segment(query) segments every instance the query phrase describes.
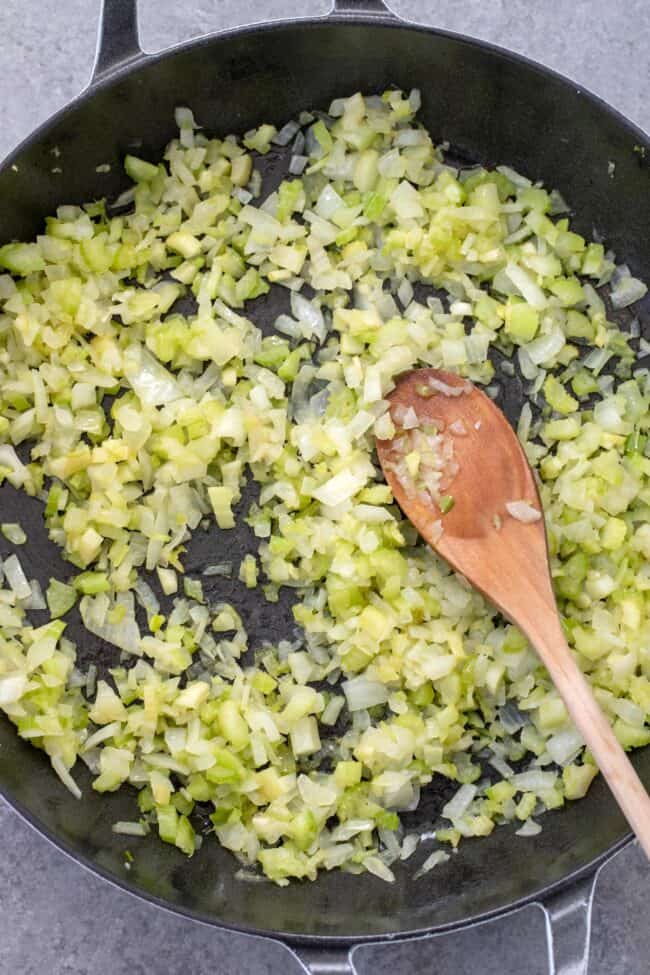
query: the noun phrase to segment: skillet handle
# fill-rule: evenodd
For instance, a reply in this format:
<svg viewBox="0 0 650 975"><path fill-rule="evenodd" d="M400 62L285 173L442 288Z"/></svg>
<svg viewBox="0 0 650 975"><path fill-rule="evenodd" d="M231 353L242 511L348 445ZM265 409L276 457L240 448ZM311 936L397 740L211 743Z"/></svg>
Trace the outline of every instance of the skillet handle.
<svg viewBox="0 0 650 975"><path fill-rule="evenodd" d="M331 12L334 14L375 16L399 21L400 19L384 0L334 0Z"/></svg>
<svg viewBox="0 0 650 975"><path fill-rule="evenodd" d="M137 0L101 0L99 28L95 61L90 82L91 86L119 68L145 57L139 42L137 10Z"/></svg>
<svg viewBox="0 0 650 975"><path fill-rule="evenodd" d="M101 0L99 31L95 61L90 82L91 86L103 79L114 71L144 57L144 53L140 45L137 14L138 0ZM396 20L400 20L383 0L334 0L332 13L347 15L362 14Z"/></svg>
<svg viewBox="0 0 650 975"><path fill-rule="evenodd" d="M599 871L576 883L567 890L561 891L541 904L546 920L549 957L549 975L587 975L589 961L593 899Z"/></svg>
<svg viewBox="0 0 650 975"><path fill-rule="evenodd" d="M344 947L338 948L323 948L307 946L294 946L288 949L301 966L306 975L357 975L352 959L354 948L350 949Z"/></svg>
<svg viewBox="0 0 650 975"><path fill-rule="evenodd" d="M549 975L588 975L592 912L594 893L600 870L593 874L575 883L568 889L551 896L539 905L543 911L546 919L549 967ZM356 948L349 949L344 947L324 948L313 946L294 946L288 948L306 975L356 975L353 957Z"/></svg>

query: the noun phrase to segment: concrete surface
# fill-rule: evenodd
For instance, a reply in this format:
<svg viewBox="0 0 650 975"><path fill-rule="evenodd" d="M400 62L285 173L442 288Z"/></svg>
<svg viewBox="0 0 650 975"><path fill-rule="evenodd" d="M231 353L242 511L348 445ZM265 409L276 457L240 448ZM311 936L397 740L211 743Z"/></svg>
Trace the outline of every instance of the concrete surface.
<svg viewBox="0 0 650 975"><path fill-rule="evenodd" d="M52 848L0 802L0 975L91 975L174 975L182 971L220 975L294 975L300 968L280 945L211 929L168 914L136 900L93 877ZM600 95L649 131L650 7L647 0L548 2L541 0L394 0L393 9L414 20L480 36L546 63ZM93 59L99 0L2 0L0 7L0 92L2 99L0 158L87 83ZM476 975L544 975L548 971L542 913L531 906L513 915L465 932L428 941L363 948L354 955L359 975L417 972L427 975ZM649 873L638 848L629 847L604 869L598 884L594 914L594 933L589 975L646 975L650 972ZM328 8L321 0L293 4L284 0L141 0L142 46L151 51L211 30L283 16L321 14Z"/></svg>

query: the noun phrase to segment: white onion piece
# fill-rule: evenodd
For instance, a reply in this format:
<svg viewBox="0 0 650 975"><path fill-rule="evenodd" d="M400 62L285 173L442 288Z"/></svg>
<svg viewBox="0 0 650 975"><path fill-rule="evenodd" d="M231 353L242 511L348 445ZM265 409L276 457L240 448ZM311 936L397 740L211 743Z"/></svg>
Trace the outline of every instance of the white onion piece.
<svg viewBox="0 0 650 975"><path fill-rule="evenodd" d="M29 473L27 468L20 460L13 446L9 444L0 444L0 467L9 469L10 473L8 479L14 487L18 487L24 484L27 479Z"/></svg>
<svg viewBox="0 0 650 975"><path fill-rule="evenodd" d="M521 346L517 351L517 355L520 369L523 377L528 380L534 380L538 374L538 368L532 360L525 346Z"/></svg>
<svg viewBox="0 0 650 975"><path fill-rule="evenodd" d="M566 342L565 336L560 329L556 329L552 332L533 340L524 347L531 361L536 365L540 365L545 362L554 359L563 348Z"/></svg>
<svg viewBox="0 0 650 975"><path fill-rule="evenodd" d="M418 879L429 872L437 866L450 860L450 855L442 850L437 850L428 856L415 874L413 878Z"/></svg>
<svg viewBox="0 0 650 975"><path fill-rule="evenodd" d="M368 872L387 882L391 883L395 881L395 876L388 866L377 856L368 856L364 861L364 866Z"/></svg>
<svg viewBox="0 0 650 975"><path fill-rule="evenodd" d="M323 219L328 220L339 210L345 206L344 201L331 185L327 184L320 193L314 209L317 214Z"/></svg>
<svg viewBox="0 0 650 975"><path fill-rule="evenodd" d="M421 424L413 407L408 407L404 412L399 421L404 430L416 429Z"/></svg>
<svg viewBox="0 0 650 975"><path fill-rule="evenodd" d="M38 611L46 610L48 608L39 581L34 579L29 582L31 592L29 597L20 601L23 608L27 610Z"/></svg>
<svg viewBox="0 0 650 975"><path fill-rule="evenodd" d="M4 561L2 566L5 576L10 587L19 601L24 600L29 600L32 596L32 589L26 577L19 559L16 555L11 555Z"/></svg>
<svg viewBox="0 0 650 975"><path fill-rule="evenodd" d="M116 604L124 607L124 615L120 623L114 624L106 621L99 622L93 612L94 598L86 596L80 601L80 612L85 628L94 635L116 646L126 652L136 654L140 652L141 635L135 617L133 593L121 593L116 596Z"/></svg>
<svg viewBox="0 0 650 975"><path fill-rule="evenodd" d="M572 761L584 746L584 741L581 735L575 728L572 727L554 734L546 743L546 750L556 764L563 766Z"/></svg>
<svg viewBox="0 0 650 975"><path fill-rule="evenodd" d="M374 820L366 819L349 819L336 828L332 834L332 839L337 843L346 841L362 832L373 830L375 825Z"/></svg>
<svg viewBox="0 0 650 975"><path fill-rule="evenodd" d="M626 307L638 301L646 295L648 289L645 283L633 277L625 277L616 284L612 289L610 295L612 306L618 310Z"/></svg>
<svg viewBox="0 0 650 975"><path fill-rule="evenodd" d="M274 144L283 147L289 144L296 134L299 132L300 128L299 124L295 121L291 120L284 125L276 134L271 141Z"/></svg>
<svg viewBox="0 0 650 975"><path fill-rule="evenodd" d="M391 194L391 203L397 215L401 219L410 219L423 217L425 212L416 189L404 179Z"/></svg>
<svg viewBox="0 0 650 975"><path fill-rule="evenodd" d="M27 689L28 683L28 676L24 673L11 673L0 676L0 707L4 708L14 704L19 701Z"/></svg>
<svg viewBox="0 0 650 975"><path fill-rule="evenodd" d="M357 472L349 470L343 470L331 478L318 488L313 491L313 496L323 504L330 507L337 505L352 498L365 484L368 478L366 473Z"/></svg>
<svg viewBox="0 0 650 975"><path fill-rule="evenodd" d="M136 837L143 837L149 834L149 829L145 823L125 821L117 821L112 826L112 832L118 835L124 835Z"/></svg>
<svg viewBox="0 0 650 975"><path fill-rule="evenodd" d="M532 186L532 181L528 178L519 173L511 167L507 165L500 165L496 167L496 169L518 187L526 188Z"/></svg>
<svg viewBox="0 0 650 975"><path fill-rule="evenodd" d="M533 523L541 519L541 512L524 500L518 500L516 501L506 502L505 507L512 518L523 523Z"/></svg>
<svg viewBox="0 0 650 975"><path fill-rule="evenodd" d="M135 592L136 598L139 604L145 611L150 618L159 613L160 608L160 604L153 590L144 579L138 577L133 587Z"/></svg>
<svg viewBox="0 0 650 975"><path fill-rule="evenodd" d="M407 834L404 838L402 845L400 856L400 860L407 860L415 852L420 841L419 834Z"/></svg>
<svg viewBox="0 0 650 975"><path fill-rule="evenodd" d="M292 292L290 300L292 313L302 326L302 334L308 339L315 335L320 341L324 341L327 333L327 329L324 318L323 313L318 305L308 300L296 292Z"/></svg>
<svg viewBox="0 0 650 975"><path fill-rule="evenodd" d="M397 296L405 309L413 299L413 287L410 281L405 277L400 284L397 291Z"/></svg>
<svg viewBox="0 0 650 975"><path fill-rule="evenodd" d="M517 433L519 438L522 442L526 442L528 440L531 428L532 420L532 410L530 405L527 401L523 406L520 415L517 428Z"/></svg>
<svg viewBox="0 0 650 975"><path fill-rule="evenodd" d="M51 761L52 767L62 782L75 798L82 799L82 792L59 756L52 756Z"/></svg>
<svg viewBox="0 0 650 975"><path fill-rule="evenodd" d="M534 769L526 772L522 772L514 775L510 781L512 785L519 791L526 792L538 792L553 788L557 781L557 775L552 772L545 772L541 770Z"/></svg>
<svg viewBox="0 0 650 975"><path fill-rule="evenodd" d="M177 381L169 371L146 349L141 346L130 346L124 354L124 370L131 386L143 405L152 406L167 404L181 397L182 391Z"/></svg>
<svg viewBox="0 0 650 975"><path fill-rule="evenodd" d="M517 265L510 263L505 267L505 273L510 279L515 287L519 292L531 306L537 309L543 309L548 305L548 300L544 292L533 279L529 272Z"/></svg>
<svg viewBox="0 0 650 975"><path fill-rule="evenodd" d="M449 820L453 821L462 817L475 797L478 791L477 786L469 784L463 784L451 799L443 807L441 811L441 815Z"/></svg>
<svg viewBox="0 0 650 975"><path fill-rule="evenodd" d="M374 706L388 702L388 690L385 684L362 677L356 677L342 683L342 689L346 698L348 709L352 711L364 710Z"/></svg>
<svg viewBox="0 0 650 975"><path fill-rule="evenodd" d="M469 392L471 388L468 383L462 383L458 385L450 385L439 379L433 377L428 379L426 385L434 391L448 397L458 397Z"/></svg>
<svg viewBox="0 0 650 975"><path fill-rule="evenodd" d="M292 175L301 175L304 171L309 161L308 156L296 154L292 156L289 165L289 173Z"/></svg>
<svg viewBox="0 0 650 975"><path fill-rule="evenodd" d="M558 190L554 189L549 193L550 201L549 213L552 215L558 215L572 212L571 209L566 201Z"/></svg>
<svg viewBox="0 0 650 975"><path fill-rule="evenodd" d="M527 819L521 827L521 828L516 831L516 835L523 837L530 837L538 835L542 830L542 826L531 819Z"/></svg>
<svg viewBox="0 0 650 975"><path fill-rule="evenodd" d="M514 772L511 766L503 759L498 756L494 755L489 760L490 765L504 778L508 779L513 776Z"/></svg>
<svg viewBox="0 0 650 975"><path fill-rule="evenodd" d="M211 565L207 565L203 570L201 574L207 577L220 576L228 577L232 575L233 567L233 562L224 562L222 563L216 563Z"/></svg>

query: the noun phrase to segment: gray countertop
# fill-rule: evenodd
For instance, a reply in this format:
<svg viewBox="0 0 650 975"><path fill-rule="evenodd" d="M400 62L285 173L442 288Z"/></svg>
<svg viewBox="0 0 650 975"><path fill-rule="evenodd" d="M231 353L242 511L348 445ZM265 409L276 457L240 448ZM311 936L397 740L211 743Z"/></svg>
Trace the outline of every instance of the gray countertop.
<svg viewBox="0 0 650 975"><path fill-rule="evenodd" d="M0 918L0 975L85 975L92 972L108 975L175 975L180 972L264 975L299 972L299 967L280 945L213 929L172 915L134 899L91 875L46 843L0 802ZM548 2L541 0L395 0L392 7L409 19L479 36L538 59L597 93L650 132L650 5L647 0ZM89 77L94 51L99 0L2 0L0 7L0 87L3 109L0 131L0 157L82 88ZM427 941L362 948L355 957L360 975L406 972L499 975L545 975L547 968L543 913L534 906L473 929ZM646 975L650 971L649 874L638 847L629 846L602 870L596 893L590 975ZM140 0L143 47L152 50L222 27L291 15L298 6L285 0ZM325 13L326 4L309 0L298 5L302 16Z"/></svg>

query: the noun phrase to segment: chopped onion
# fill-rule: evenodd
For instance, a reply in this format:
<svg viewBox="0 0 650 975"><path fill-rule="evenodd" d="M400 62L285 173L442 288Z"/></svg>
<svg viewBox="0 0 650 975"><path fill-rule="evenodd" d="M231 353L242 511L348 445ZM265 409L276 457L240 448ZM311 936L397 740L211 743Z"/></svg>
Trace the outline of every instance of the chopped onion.
<svg viewBox="0 0 650 975"><path fill-rule="evenodd" d="M367 480L367 473L360 471L342 470L318 488L313 491L313 496L323 504L329 507L333 507L353 497L365 484Z"/></svg>
<svg viewBox="0 0 650 975"><path fill-rule="evenodd" d="M25 693L27 689L29 681L27 674L23 673L0 675L0 707L7 709L12 705L17 703Z"/></svg>
<svg viewBox="0 0 650 975"><path fill-rule="evenodd" d="M54 770L64 785L72 794L77 799L82 799L82 792L74 780L69 771L60 757L55 755L51 759L51 763Z"/></svg>
<svg viewBox="0 0 650 975"><path fill-rule="evenodd" d="M514 519L527 524L541 520L541 513L535 508L527 502L523 500L518 500L505 503L505 507L508 512Z"/></svg>
<svg viewBox="0 0 650 975"><path fill-rule="evenodd" d="M532 410L530 405L527 401L522 407L517 428L517 433L520 440L525 443L528 440L531 428L532 420Z"/></svg>
<svg viewBox="0 0 650 975"><path fill-rule="evenodd" d="M544 309L549 301L543 291L526 270L512 263L506 266L505 273L519 292L532 307L539 309Z"/></svg>
<svg viewBox="0 0 650 975"><path fill-rule="evenodd" d="M443 806L441 812L442 816L452 821L460 819L465 813L473 800L477 794L478 790L475 785L463 784L460 788L450 800Z"/></svg>
<svg viewBox="0 0 650 975"><path fill-rule="evenodd" d="M523 837L530 837L538 835L542 830L542 826L532 819L527 819L521 827L516 831L516 835Z"/></svg>
<svg viewBox="0 0 650 975"><path fill-rule="evenodd" d="M205 566L202 572L203 575L208 577L217 576L221 576L228 577L232 576L233 568L233 562L223 562L221 563L217 563Z"/></svg>
<svg viewBox="0 0 650 975"><path fill-rule="evenodd" d="M616 309L624 308L638 301L646 295L648 289L646 285L640 280L630 276L622 278L613 288L610 295L612 306Z"/></svg>
<svg viewBox="0 0 650 975"><path fill-rule="evenodd" d="M525 346L526 353L531 361L536 365L541 365L541 364L555 359L564 346L566 342L564 335L558 328L548 334L540 337L532 341Z"/></svg>
<svg viewBox="0 0 650 975"><path fill-rule="evenodd" d="M148 835L149 829L147 825L143 822L116 821L112 826L112 832L118 835L124 835L136 837L143 837Z"/></svg>
<svg viewBox="0 0 650 975"><path fill-rule="evenodd" d="M282 147L288 145L300 130L300 126L297 122L292 120L284 125L271 140L273 143Z"/></svg>
<svg viewBox="0 0 650 975"><path fill-rule="evenodd" d="M134 582L134 590L137 601L147 614L149 618L159 613L160 608L160 604L155 594L149 585L140 577Z"/></svg>
<svg viewBox="0 0 650 975"><path fill-rule="evenodd" d="M449 854L442 850L437 850L428 856L415 874L413 879L418 879L432 870L439 865L449 861L451 858Z"/></svg>
<svg viewBox="0 0 650 975"><path fill-rule="evenodd" d="M518 187L526 188L532 186L532 181L515 170L511 167L506 165L500 165L496 167L498 171Z"/></svg>
<svg viewBox="0 0 650 975"><path fill-rule="evenodd" d="M182 392L177 382L167 370L145 349L140 346L132 346L125 352L124 361L125 373L134 391L144 406L154 406L170 402L180 397Z"/></svg>
<svg viewBox="0 0 650 975"><path fill-rule="evenodd" d="M27 537L24 531L20 525L15 523L3 523L0 527L0 529L5 538L12 544L17 545L22 545L27 541Z"/></svg>
<svg viewBox="0 0 650 975"><path fill-rule="evenodd" d="M357 677L341 683L349 711L355 711L364 710L377 705L386 703L388 699L388 692L385 684L362 677Z"/></svg>
<svg viewBox="0 0 650 975"><path fill-rule="evenodd" d="M9 472L8 478L14 487L19 487L25 484L28 478L28 469L20 460L13 446L6 444L0 443L0 468L6 468Z"/></svg>
<svg viewBox="0 0 650 975"><path fill-rule="evenodd" d="M308 164L309 160L308 156L298 154L294 154L291 158L289 165L289 173L293 175L300 176L304 171Z"/></svg>
<svg viewBox="0 0 650 975"><path fill-rule="evenodd" d="M580 752L584 746L584 741L578 731L574 727L564 731L558 732L549 739L546 744L546 749L554 762L559 765L564 766L574 759Z"/></svg>
<svg viewBox="0 0 650 975"><path fill-rule="evenodd" d="M302 333L305 338L311 338L314 334L320 341L324 341L327 331L323 314L321 310L318 306L304 298L296 292L292 292L290 300L292 313L302 326Z"/></svg>
<svg viewBox="0 0 650 975"><path fill-rule="evenodd" d="M428 377L426 385L433 391L438 392L447 397L458 397L470 391L471 387L467 383L463 383L456 385L451 385L434 377Z"/></svg>
<svg viewBox="0 0 650 975"><path fill-rule="evenodd" d="M121 593L116 596L115 605L123 611L123 619L117 623L110 623L105 613L100 620L93 610L97 605L98 597L85 596L80 602L80 612L84 625L89 632L124 651L133 654L140 654L141 635L135 617L133 594L129 593Z"/></svg>
<svg viewBox="0 0 650 975"><path fill-rule="evenodd" d="M557 780L556 774L551 772L544 772L540 770L533 770L515 774L510 780L511 784L519 791L538 792L553 788Z"/></svg>
<svg viewBox="0 0 650 975"><path fill-rule="evenodd" d="M26 577L19 559L16 555L10 555L2 564L2 569L8 583L18 600L29 600L32 596L32 589Z"/></svg>
<svg viewBox="0 0 650 975"><path fill-rule="evenodd" d="M39 582L35 579L29 581L30 591L30 596L20 601L24 609L40 611L46 610L48 606L45 599Z"/></svg>

